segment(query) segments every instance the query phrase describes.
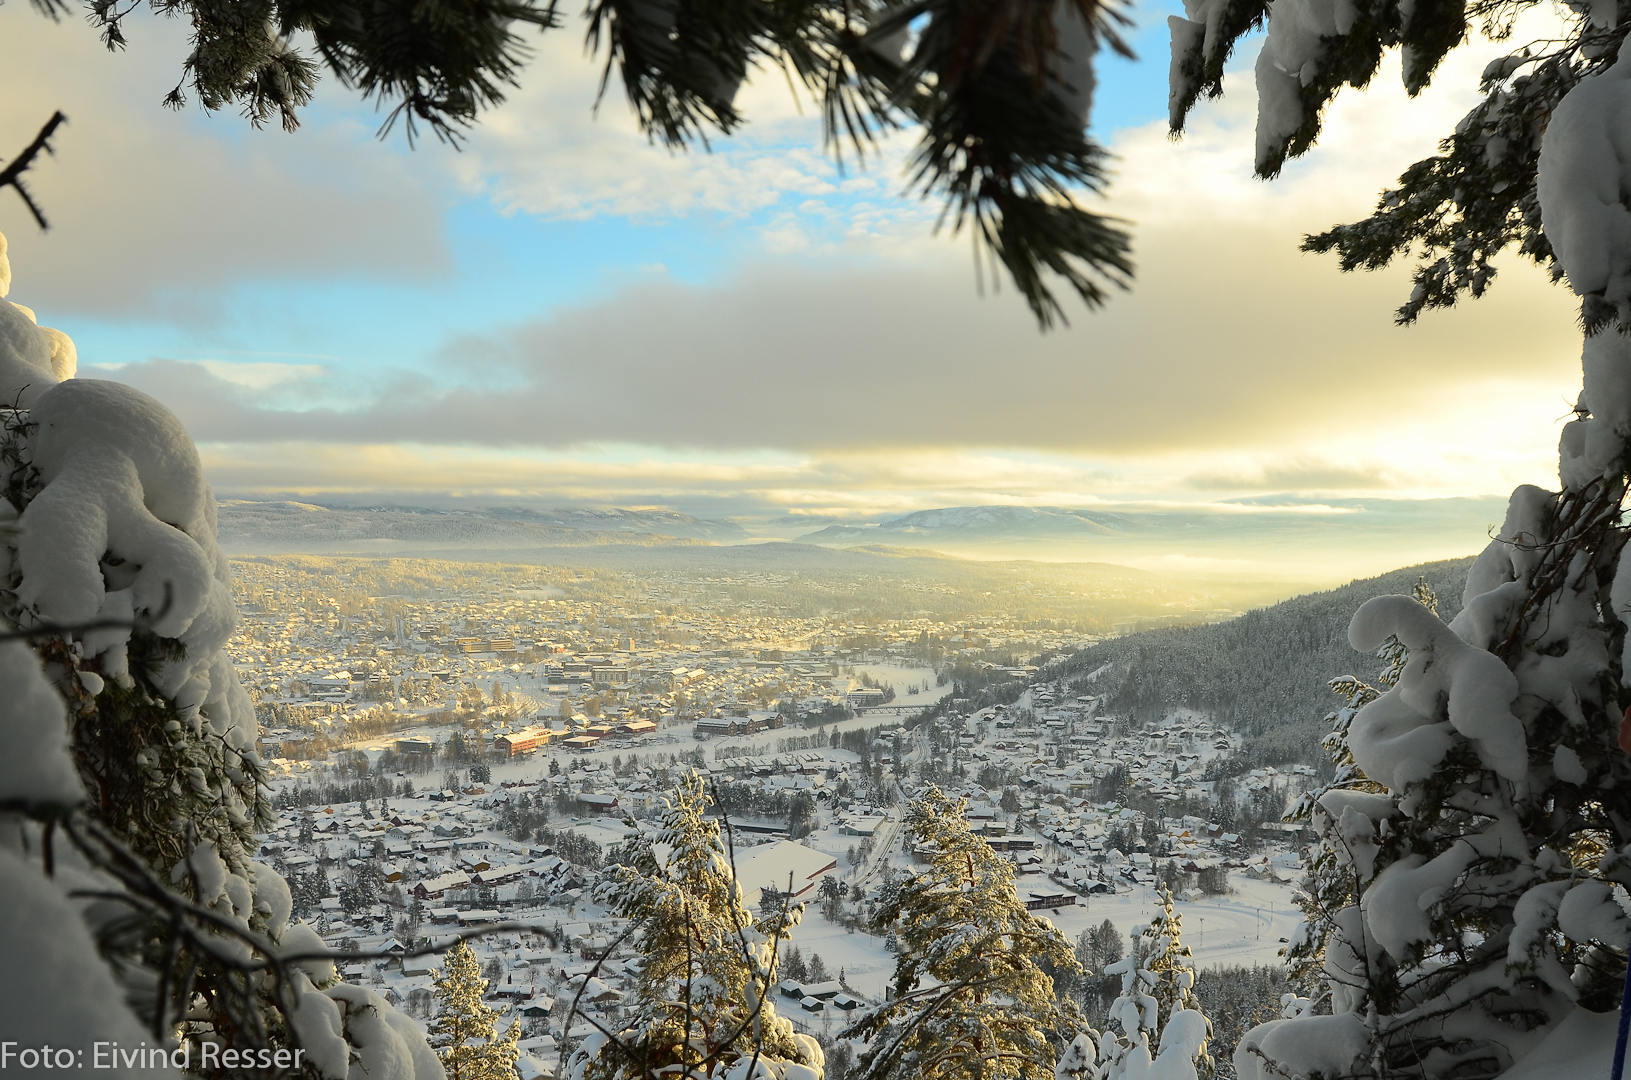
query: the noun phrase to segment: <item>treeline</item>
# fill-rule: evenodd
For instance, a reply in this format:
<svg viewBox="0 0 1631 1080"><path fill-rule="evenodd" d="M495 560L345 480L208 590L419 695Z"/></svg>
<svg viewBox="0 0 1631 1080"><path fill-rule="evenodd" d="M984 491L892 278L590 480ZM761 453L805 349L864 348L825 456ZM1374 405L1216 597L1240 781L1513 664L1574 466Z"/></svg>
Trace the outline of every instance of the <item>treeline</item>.
<svg viewBox="0 0 1631 1080"><path fill-rule="evenodd" d="M1440 615L1447 621L1457 615L1471 558L1419 565L1255 610L1231 622L1207 626L1156 630L1117 638L1081 652L1063 662L1060 670L1077 693L1106 695L1106 712L1142 723L1159 720L1181 706L1210 714L1219 722L1248 736L1243 756L1253 765L1319 760L1318 745L1327 729L1323 718L1338 704L1326 683L1346 673L1372 678L1379 662L1350 648L1346 629L1355 610L1373 596L1409 593L1417 580L1424 580L1437 596ZM1102 668L1106 669L1090 682L1083 677Z"/></svg>
<svg viewBox="0 0 1631 1080"><path fill-rule="evenodd" d="M278 789L272 796L273 805L278 809L289 810L394 797L412 797L416 791L411 780L397 781L386 776L369 775L351 781L302 783Z"/></svg>

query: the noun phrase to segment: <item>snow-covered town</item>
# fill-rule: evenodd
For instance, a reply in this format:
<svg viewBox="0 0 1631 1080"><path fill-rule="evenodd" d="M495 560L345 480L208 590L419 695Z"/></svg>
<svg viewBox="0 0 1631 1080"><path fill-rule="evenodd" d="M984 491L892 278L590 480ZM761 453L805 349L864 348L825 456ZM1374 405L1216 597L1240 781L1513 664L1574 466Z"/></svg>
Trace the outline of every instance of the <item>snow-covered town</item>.
<svg viewBox="0 0 1631 1080"><path fill-rule="evenodd" d="M233 563L242 619L229 648L262 720L262 749L277 770L305 770L312 755L350 744L361 731L402 733L417 721L432 727L456 722L488 743L520 735L528 747L581 748L653 732L758 730L782 715L845 717L857 709L899 718L941 698L949 682L942 674L960 663L993 679L1024 679L1033 670L1013 660L1095 643L1097 637L1043 626L1027 627L1003 611L958 623L926 617L862 620L831 614L802 614L792 600L777 608L731 597L734 587L777 588L777 576L598 575L541 567L462 566L456 574L432 563L265 558ZM433 594L412 598L388 590L417 588Z"/></svg>
<svg viewBox="0 0 1631 1080"><path fill-rule="evenodd" d="M531 723L518 729L420 728L335 749L272 784L280 827L262 836L258 857L290 880L296 909L342 957L342 977L372 988L423 1022L434 1019L434 957L403 957L454 932L500 923L522 927L473 938L494 1006L524 1028L522 1076L552 1074L562 1046L594 1030L569 1008L580 992L595 1017L612 1024L641 973L623 921L592 900L593 883L634 829L649 828L679 774L696 771L718 792L740 882L755 910L793 899L809 907L787 944L784 1016L828 1043L845 1025L844 1014L885 1000L894 970L893 943L868 929L882 886L926 861L900 831L904 805L927 781L966 801L968 826L1012 865L1022 902L1075 940L1109 921L1119 939L1137 935L1157 911L1157 888L1173 890L1199 966L1273 964L1299 922L1291 886L1302 876L1306 834L1278 822L1284 808L1313 781L1313 768L1259 769L1221 781L1207 778L1208 764L1229 757L1239 738L1198 716L1143 729L1101 712L1099 698L1035 676L1012 702L971 710L944 686L926 688L908 721L829 712L797 721L760 708L728 720L700 717L690 727L589 724L590 739ZM1258 807L1252 836L1234 830L1240 806ZM483 731L495 731L485 753L473 753ZM915 678L914 668L870 668Z"/></svg>

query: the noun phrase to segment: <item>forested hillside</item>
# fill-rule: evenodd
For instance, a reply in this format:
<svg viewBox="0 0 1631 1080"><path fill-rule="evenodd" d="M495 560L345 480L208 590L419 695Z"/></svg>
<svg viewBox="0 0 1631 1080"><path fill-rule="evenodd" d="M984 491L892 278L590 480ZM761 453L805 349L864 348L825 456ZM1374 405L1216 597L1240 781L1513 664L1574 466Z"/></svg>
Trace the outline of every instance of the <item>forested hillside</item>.
<svg viewBox="0 0 1631 1080"><path fill-rule="evenodd" d="M1069 676L1085 676L1108 665L1082 692L1107 694L1107 712L1142 722L1156 719L1179 706L1203 711L1248 736L1245 754L1256 763L1317 760L1318 741L1328 729L1323 719L1338 703L1327 684L1330 679L1349 673L1371 680L1379 663L1348 646L1347 627L1353 612L1369 597L1408 593L1420 578L1437 594L1439 614L1448 621L1457 614L1471 558L1418 565L1254 610L1231 622L1209 626L1155 630L1117 638L1073 656L1064 667Z"/></svg>

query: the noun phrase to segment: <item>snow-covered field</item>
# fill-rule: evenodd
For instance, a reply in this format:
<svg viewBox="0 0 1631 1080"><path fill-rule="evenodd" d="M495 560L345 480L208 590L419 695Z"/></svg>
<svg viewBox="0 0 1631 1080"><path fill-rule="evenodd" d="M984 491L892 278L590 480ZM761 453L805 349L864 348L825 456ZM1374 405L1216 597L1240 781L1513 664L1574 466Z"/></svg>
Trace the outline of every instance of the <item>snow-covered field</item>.
<svg viewBox="0 0 1631 1080"><path fill-rule="evenodd" d="M1235 874L1230 877L1231 894L1192 902L1178 902L1177 907L1183 919L1183 941L1191 948L1197 968L1280 963L1277 952L1301 920L1291 903L1292 887ZM1109 919L1125 936L1147 925L1156 912L1155 890L1142 885L1133 891L1081 900L1078 907L1050 913L1053 923L1073 940L1086 929Z"/></svg>
<svg viewBox="0 0 1631 1080"><path fill-rule="evenodd" d="M1197 968L1281 963L1277 953L1301 919L1291 904L1292 889L1288 885L1233 875L1230 895L1177 904L1183 919L1183 941L1192 949ZM852 934L825 919L812 904L791 939L807 959L816 952L835 977L842 967L847 982L859 993L879 999L893 971L894 956L884 949L882 939L862 933ZM1045 915L1073 942L1086 929L1109 919L1126 936L1145 927L1157 911L1154 888L1142 886L1133 891L1081 901L1078 906Z"/></svg>

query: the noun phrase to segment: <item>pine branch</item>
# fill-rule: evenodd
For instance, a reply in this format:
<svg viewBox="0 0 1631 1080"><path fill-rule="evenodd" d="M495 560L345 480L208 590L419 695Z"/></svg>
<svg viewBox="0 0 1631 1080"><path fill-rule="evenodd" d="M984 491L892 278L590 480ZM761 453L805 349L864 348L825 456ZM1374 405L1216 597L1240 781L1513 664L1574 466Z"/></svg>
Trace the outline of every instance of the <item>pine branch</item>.
<svg viewBox="0 0 1631 1080"><path fill-rule="evenodd" d="M0 170L0 188L10 186L15 189L26 205L42 231L48 230L49 226L42 212L22 182L22 177L42 151L49 154L54 153L49 141L58 127L67 120L63 113L56 111L32 141L11 164Z"/></svg>

